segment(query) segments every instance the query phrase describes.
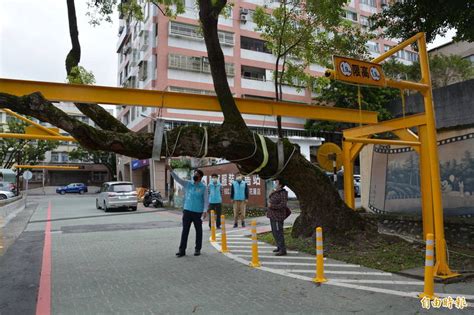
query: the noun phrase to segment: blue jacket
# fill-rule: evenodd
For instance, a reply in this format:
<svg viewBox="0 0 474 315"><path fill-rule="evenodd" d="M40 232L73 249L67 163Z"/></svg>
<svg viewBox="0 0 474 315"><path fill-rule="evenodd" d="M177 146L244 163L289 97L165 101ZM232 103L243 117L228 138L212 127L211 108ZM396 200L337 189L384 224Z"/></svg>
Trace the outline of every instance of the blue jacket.
<svg viewBox="0 0 474 315"><path fill-rule="evenodd" d="M247 184L244 180L239 183L236 179L232 184L231 191L231 199L237 201L248 200L248 197L249 193Z"/></svg>
<svg viewBox="0 0 474 315"><path fill-rule="evenodd" d="M172 170L171 175L176 181L178 183L183 186L185 195L184 198L184 210L201 213L207 211L208 205L208 196L206 186L201 182L195 184L194 181L190 181L182 179L175 173Z"/></svg>
<svg viewBox="0 0 474 315"><path fill-rule="evenodd" d="M221 185L218 181L217 185L211 182L209 185L209 203L212 204L217 204L222 203L221 189Z"/></svg>

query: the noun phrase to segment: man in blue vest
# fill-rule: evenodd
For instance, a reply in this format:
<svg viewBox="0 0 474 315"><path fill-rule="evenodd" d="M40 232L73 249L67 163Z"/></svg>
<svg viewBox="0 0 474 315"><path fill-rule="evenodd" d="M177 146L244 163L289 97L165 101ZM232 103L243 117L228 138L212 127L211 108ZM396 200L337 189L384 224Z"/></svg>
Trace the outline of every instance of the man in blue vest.
<svg viewBox="0 0 474 315"><path fill-rule="evenodd" d="M187 242L191 224L193 222L196 232L195 256L199 256L202 246L202 219L205 219L207 213L205 210L208 206L208 197L206 185L202 183L203 173L201 170L197 169L194 173L192 181L182 179L173 171L171 171L171 175L178 184L182 185L185 193L184 200L182 223L183 225L179 250L176 254L177 257L183 257L186 253Z"/></svg>
<svg viewBox="0 0 474 315"><path fill-rule="evenodd" d="M238 228L238 220L241 220L242 227L245 227L245 221L246 206L248 199L249 192L248 187L241 174L237 173L231 187L231 200L233 201L234 223L234 228Z"/></svg>
<svg viewBox="0 0 474 315"><path fill-rule="evenodd" d="M209 193L209 211L214 210L216 215L216 225L217 229L220 229L221 224L222 202L222 191L221 184L218 180L218 174L211 174L211 180L208 187ZM211 220L209 220L209 226L211 229Z"/></svg>

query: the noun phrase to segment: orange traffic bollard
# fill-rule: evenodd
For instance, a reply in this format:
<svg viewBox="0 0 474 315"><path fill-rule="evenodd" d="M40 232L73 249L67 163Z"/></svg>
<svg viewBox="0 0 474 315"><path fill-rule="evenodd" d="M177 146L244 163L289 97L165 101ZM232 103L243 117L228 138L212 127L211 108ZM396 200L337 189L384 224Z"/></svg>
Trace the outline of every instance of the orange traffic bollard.
<svg viewBox="0 0 474 315"><path fill-rule="evenodd" d="M250 264L251 267L260 267L261 265L259 261L258 250L258 246L257 233L256 224L257 224L256 220L253 220L251 223L251 229L252 237L251 235L252 243L252 261Z"/></svg>
<svg viewBox="0 0 474 315"><path fill-rule="evenodd" d="M317 226L316 230L316 277L312 279L314 282L319 283L326 282L327 280L324 276L324 267L323 246L322 228Z"/></svg>
<svg viewBox="0 0 474 315"><path fill-rule="evenodd" d="M223 215L221 215L221 252L226 253L228 252L227 243L226 231L225 220L225 216Z"/></svg>
<svg viewBox="0 0 474 315"><path fill-rule="evenodd" d="M216 224L215 211L213 210L210 211L211 229L211 241L214 242L216 241Z"/></svg>

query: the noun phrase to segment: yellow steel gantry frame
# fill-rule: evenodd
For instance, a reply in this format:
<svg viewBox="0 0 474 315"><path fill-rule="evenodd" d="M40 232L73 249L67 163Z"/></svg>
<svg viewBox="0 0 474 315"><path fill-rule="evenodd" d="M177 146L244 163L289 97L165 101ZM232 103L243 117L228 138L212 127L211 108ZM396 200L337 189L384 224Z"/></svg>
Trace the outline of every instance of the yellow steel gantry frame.
<svg viewBox="0 0 474 315"><path fill-rule="evenodd" d="M343 144L344 186L345 201L353 210L355 206L354 192L352 180L353 176L353 164L355 159L364 145L369 143L378 144L403 145L411 146L414 150L420 154L420 169L422 205L423 232L425 239L427 234L434 233L436 241L436 264L434 270L435 276L442 278L454 277L459 275L450 270L447 260L442 201L441 193L439 165L434 111L433 107L432 90L425 34L419 33L398 45L371 61L375 63L380 63L400 50L413 43L417 43L422 78L420 82L386 80L386 86L395 88L416 90L423 95L425 111L424 113L386 121L376 124L343 130ZM396 135L400 140L371 139L375 134L389 132ZM328 70L325 74L329 77L334 77L334 70ZM418 128L418 135L409 129L414 127Z"/></svg>
<svg viewBox="0 0 474 315"><path fill-rule="evenodd" d="M377 123L377 112L301 104L236 98L237 107L242 114L249 114L294 117L309 119L337 121L370 125L344 130L343 152L345 173L344 180L345 201L350 207L355 208L352 178L353 174L353 162L366 143L381 143L412 146L420 155L420 165L424 235L435 232L436 240L436 261L435 274L439 277L452 277L457 275L449 269L446 258L446 243L444 237L443 211L441 201L440 180L431 84L426 46L425 33L420 33L405 41L371 61L379 63L409 45L418 42L422 78L421 82L386 80L386 86L395 88L417 90L424 96L425 113L404 118ZM0 91L19 96L40 91L45 98L51 101L70 101L74 102L170 108L220 112L221 108L215 96L210 96L160 91L119 88L6 79L0 78ZM73 138L49 133L50 135L0 134L0 137L51 140L74 141ZM371 139L372 135L383 132L391 132L398 136L400 140ZM409 128L418 127L418 135L414 134ZM333 70L327 70L327 76L334 76Z"/></svg>
<svg viewBox="0 0 474 315"><path fill-rule="evenodd" d="M65 101L85 103L94 103L120 105L154 107L221 112L221 108L216 96L201 95L151 90L146 90L99 86L80 85L22 80L15 80L0 78L0 91L6 93L20 96L40 91L45 98L51 101ZM235 101L240 112L244 114L267 115L272 116L295 117L307 119L326 120L354 123L374 124L378 122L377 117L377 112L371 111L362 111L351 109L294 103L250 99L236 98Z"/></svg>

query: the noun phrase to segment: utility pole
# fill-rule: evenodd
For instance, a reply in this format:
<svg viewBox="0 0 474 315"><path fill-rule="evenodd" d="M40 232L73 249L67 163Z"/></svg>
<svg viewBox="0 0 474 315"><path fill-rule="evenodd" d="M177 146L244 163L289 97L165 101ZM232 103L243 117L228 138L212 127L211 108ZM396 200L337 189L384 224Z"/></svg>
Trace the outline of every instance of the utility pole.
<svg viewBox="0 0 474 315"><path fill-rule="evenodd" d="M21 169L17 168L16 183L16 195L19 196L20 192L20 170ZM21 152L19 149L17 152L17 156L16 161L17 159L17 165L20 165L21 163L20 158L21 160Z"/></svg>

